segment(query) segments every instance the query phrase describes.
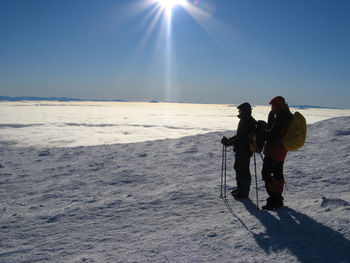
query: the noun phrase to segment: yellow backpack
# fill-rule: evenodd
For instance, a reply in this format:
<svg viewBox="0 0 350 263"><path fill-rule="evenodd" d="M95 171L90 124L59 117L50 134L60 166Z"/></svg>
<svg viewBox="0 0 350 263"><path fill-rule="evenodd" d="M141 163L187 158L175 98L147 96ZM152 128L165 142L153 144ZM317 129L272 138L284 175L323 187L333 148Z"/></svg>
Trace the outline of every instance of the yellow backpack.
<svg viewBox="0 0 350 263"><path fill-rule="evenodd" d="M305 118L301 113L297 112L293 113L293 118L287 131L283 138L283 145L286 150L291 151L297 150L303 146L305 142L306 136L307 127Z"/></svg>

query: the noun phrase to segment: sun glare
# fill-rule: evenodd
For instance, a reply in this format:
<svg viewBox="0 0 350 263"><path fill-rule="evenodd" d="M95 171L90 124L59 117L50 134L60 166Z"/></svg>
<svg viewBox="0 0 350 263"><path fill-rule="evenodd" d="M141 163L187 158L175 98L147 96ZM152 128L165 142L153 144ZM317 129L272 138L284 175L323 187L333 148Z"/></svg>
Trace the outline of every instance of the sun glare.
<svg viewBox="0 0 350 263"><path fill-rule="evenodd" d="M162 7L162 8L166 10L166 11L171 13L171 10L177 5L181 4L182 0L158 0L158 2Z"/></svg>

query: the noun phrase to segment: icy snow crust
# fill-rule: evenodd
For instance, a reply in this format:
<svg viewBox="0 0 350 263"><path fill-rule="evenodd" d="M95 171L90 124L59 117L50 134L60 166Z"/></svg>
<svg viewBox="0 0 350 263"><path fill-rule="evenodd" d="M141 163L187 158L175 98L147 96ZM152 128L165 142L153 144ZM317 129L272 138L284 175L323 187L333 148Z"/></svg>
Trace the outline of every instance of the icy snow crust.
<svg viewBox="0 0 350 263"><path fill-rule="evenodd" d="M306 144L301 150L289 153L285 165L287 188L285 192L285 207L277 211L269 212L258 210L256 206L255 186L251 188L250 200L236 201L231 197L219 199L221 163L221 137L229 133L217 132L179 138L137 143L69 148L0 148L0 262L315 262L350 262L350 135L350 117L338 117L309 125ZM261 157L257 156L259 203L263 204L266 196L261 179ZM230 191L235 184L232 168L233 155L230 149L228 153L228 185ZM253 161L251 168L254 177Z"/></svg>

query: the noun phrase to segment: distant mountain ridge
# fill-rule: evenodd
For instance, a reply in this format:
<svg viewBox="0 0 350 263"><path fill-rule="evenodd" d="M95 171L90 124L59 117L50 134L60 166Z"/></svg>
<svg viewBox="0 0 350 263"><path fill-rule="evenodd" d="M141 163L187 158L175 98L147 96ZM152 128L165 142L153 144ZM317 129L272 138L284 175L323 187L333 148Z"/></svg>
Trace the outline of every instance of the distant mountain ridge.
<svg viewBox="0 0 350 263"><path fill-rule="evenodd" d="M78 98L60 97L46 97L26 96L13 97L9 96L0 96L0 101L57 101L61 102L78 101L83 101L104 102L126 102L126 100L120 99L113 99L109 100L105 99L82 99ZM312 108L317 109L342 109L344 108L330 107L319 106L305 105L289 105L289 107L291 107L301 109L308 109ZM152 100L148 102L155 103L160 102L156 100ZM176 102L179 103L183 103L181 102Z"/></svg>
<svg viewBox="0 0 350 263"><path fill-rule="evenodd" d="M301 109L307 109L311 108L318 109L341 109L343 108L331 107L318 106L304 105L289 105L289 107L291 107Z"/></svg>
<svg viewBox="0 0 350 263"><path fill-rule="evenodd" d="M58 101L62 102L77 101L88 101L107 102L125 102L125 100L117 99L108 100L96 99L81 99L77 98L61 97L46 97L26 96L14 97L6 96L0 96L0 101Z"/></svg>

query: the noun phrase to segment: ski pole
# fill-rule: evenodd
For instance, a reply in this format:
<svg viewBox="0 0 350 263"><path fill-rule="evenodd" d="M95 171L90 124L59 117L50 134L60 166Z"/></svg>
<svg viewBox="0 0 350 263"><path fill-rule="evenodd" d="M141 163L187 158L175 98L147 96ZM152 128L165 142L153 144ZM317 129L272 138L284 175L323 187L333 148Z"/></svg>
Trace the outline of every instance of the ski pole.
<svg viewBox="0 0 350 263"><path fill-rule="evenodd" d="M259 209L258 193L257 177L256 163L256 159L255 152L254 153L254 159L255 175L256 191L256 192L257 208Z"/></svg>

